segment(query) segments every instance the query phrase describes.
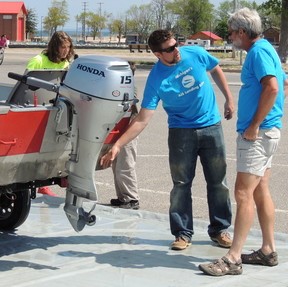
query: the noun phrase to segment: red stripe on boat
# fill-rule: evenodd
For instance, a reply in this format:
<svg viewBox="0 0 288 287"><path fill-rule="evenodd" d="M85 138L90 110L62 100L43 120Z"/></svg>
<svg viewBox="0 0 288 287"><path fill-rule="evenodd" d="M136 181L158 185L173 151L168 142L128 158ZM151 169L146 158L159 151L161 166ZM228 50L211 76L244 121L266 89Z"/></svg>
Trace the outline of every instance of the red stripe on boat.
<svg viewBox="0 0 288 287"><path fill-rule="evenodd" d="M40 151L41 146L47 124L49 115L49 111L20 111L14 112L10 110L7 114L0 114L0 156L5 156L23 154L35 153Z"/></svg>

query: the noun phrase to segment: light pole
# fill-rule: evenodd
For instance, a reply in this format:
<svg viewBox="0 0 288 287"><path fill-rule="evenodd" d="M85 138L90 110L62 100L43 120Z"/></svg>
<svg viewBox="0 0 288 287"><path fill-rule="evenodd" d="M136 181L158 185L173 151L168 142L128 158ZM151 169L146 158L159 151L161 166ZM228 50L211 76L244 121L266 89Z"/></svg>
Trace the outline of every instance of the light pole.
<svg viewBox="0 0 288 287"><path fill-rule="evenodd" d="M79 18L77 14L76 17L76 44L78 40L78 18Z"/></svg>
<svg viewBox="0 0 288 287"><path fill-rule="evenodd" d="M102 4L105 4L102 2L100 2L96 4L99 4L99 14L100 18L99 16L100 20L100 30L99 37L100 41L99 41L101 44L102 32L102 24L101 13L102 15L101 10L102 10L101 7L102 9Z"/></svg>
<svg viewBox="0 0 288 287"><path fill-rule="evenodd" d="M42 43L43 31L43 16L41 16L41 32L40 33L41 41Z"/></svg>

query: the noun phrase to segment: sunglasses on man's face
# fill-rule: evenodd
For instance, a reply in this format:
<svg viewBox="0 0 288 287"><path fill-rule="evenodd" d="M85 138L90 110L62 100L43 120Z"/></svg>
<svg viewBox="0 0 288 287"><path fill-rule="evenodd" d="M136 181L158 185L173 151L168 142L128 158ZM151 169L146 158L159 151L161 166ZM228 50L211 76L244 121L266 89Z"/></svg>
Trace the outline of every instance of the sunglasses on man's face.
<svg viewBox="0 0 288 287"><path fill-rule="evenodd" d="M178 43L175 43L175 45L169 47L164 49L161 49L157 52L163 52L170 53L174 52L175 48L178 47Z"/></svg>

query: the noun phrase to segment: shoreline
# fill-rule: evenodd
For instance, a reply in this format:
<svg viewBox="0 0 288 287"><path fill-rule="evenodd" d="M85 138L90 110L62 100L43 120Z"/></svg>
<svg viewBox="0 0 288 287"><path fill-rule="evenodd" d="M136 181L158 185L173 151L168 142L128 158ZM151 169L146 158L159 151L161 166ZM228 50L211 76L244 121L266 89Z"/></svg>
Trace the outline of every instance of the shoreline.
<svg viewBox="0 0 288 287"><path fill-rule="evenodd" d="M149 53L145 51L141 53L136 51L132 53L128 48L124 49L125 48L109 48L109 49L97 47L96 49L95 47L79 48L75 47L74 49L76 54L81 55L97 54L121 58L129 60L135 62L138 68L145 69L150 69L154 65L157 60L153 53ZM223 54L223 58L218 56L220 61L219 65L220 65L224 72L241 72L242 66L240 63L240 58L233 58L228 55ZM39 53L45 49L45 47L16 47L10 47L5 49L5 53L9 54L13 54L20 55L24 53L31 54L31 57ZM288 71L288 63L286 63L281 65L286 74Z"/></svg>

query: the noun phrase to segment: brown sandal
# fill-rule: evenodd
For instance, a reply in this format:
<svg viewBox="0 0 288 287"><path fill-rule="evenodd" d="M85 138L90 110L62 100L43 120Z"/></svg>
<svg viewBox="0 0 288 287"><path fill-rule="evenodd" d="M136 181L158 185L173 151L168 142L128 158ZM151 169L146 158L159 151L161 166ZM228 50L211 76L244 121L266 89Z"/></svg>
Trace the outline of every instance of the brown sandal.
<svg viewBox="0 0 288 287"><path fill-rule="evenodd" d="M242 274L243 270L242 269L242 265L241 261L239 262L233 263L225 256L220 259L212 263L206 264L201 264L199 265L199 269L205 273L205 274L213 276L233 275L238 275Z"/></svg>
<svg viewBox="0 0 288 287"><path fill-rule="evenodd" d="M274 266L278 265L278 256L277 252L271 252L270 254L266 255L259 249L258 251L254 251L250 254L243 254L241 255L241 259L243 264L250 264L268 266Z"/></svg>

